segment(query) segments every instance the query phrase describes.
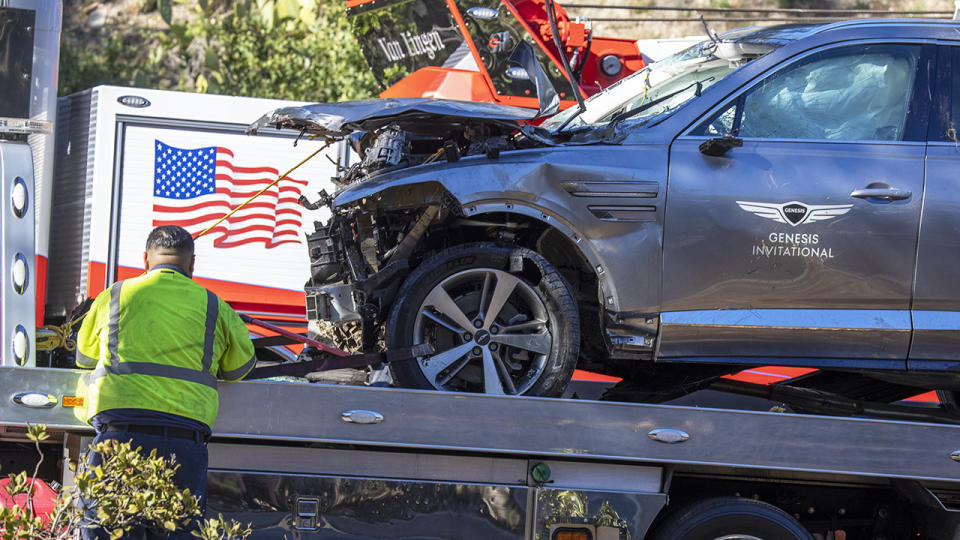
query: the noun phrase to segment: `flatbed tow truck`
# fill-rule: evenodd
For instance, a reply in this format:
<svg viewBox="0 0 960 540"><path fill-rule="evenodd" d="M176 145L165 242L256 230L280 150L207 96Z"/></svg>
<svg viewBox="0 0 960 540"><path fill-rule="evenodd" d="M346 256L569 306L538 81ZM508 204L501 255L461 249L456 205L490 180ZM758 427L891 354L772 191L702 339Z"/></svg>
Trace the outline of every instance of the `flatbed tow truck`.
<svg viewBox="0 0 960 540"><path fill-rule="evenodd" d="M834 403L826 395L769 391L768 397L861 416L829 416L700 407L486 395L267 381L249 381L220 386L221 406L210 447L208 512L250 523L254 538L432 538L601 539L839 539L843 538L948 540L960 537L960 420L938 410L917 408L874 410L859 403ZM42 445L46 464L38 476L68 486L72 479L66 462L78 459L93 432L79 417L82 370L37 367L34 324L35 170L28 139L49 132L54 121L4 110L0 146L0 265L3 287L0 297L0 455L5 473L31 468L36 460L26 436L26 424L45 424L52 437ZM54 33L31 10L0 7L0 23L16 25L19 32ZM862 413L896 414L900 420L866 417ZM34 53L12 50L8 58L28 58ZM0 68L5 76L15 72L19 65ZM32 75L51 88L43 71Z"/></svg>
<svg viewBox="0 0 960 540"><path fill-rule="evenodd" d="M209 512L252 523L255 539L288 535L306 538L558 538L557 530L584 531L586 535L566 538L651 538L651 524L663 525L682 508L703 501L726 504L725 511L735 515L749 501L763 501L782 509L809 530L823 534L845 531L849 538L956 538L960 524L960 425L563 399L471 395L411 390L266 382L243 382L220 387L221 406L210 447ZM90 432L70 407L81 371L7 366L0 370L0 396L11 396L0 407L5 446L24 440L25 423L45 423L57 441L48 452L74 460ZM735 521L714 538L729 538L739 530ZM761 538L808 538L774 530Z"/></svg>

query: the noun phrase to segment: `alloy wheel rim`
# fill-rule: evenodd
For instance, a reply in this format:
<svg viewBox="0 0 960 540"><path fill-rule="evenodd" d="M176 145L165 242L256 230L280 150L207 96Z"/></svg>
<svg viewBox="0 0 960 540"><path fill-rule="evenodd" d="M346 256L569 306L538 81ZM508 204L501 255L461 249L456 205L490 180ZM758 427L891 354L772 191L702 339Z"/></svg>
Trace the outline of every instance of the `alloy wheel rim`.
<svg viewBox="0 0 960 540"><path fill-rule="evenodd" d="M532 286L513 274L496 269L471 269L456 273L444 279L433 288L419 307L413 329L414 344L431 343L437 352L429 357L419 357L417 361L422 374L433 387L439 390L481 392L491 394L523 394L535 384L544 370L553 347L556 322L549 317L546 306Z"/></svg>

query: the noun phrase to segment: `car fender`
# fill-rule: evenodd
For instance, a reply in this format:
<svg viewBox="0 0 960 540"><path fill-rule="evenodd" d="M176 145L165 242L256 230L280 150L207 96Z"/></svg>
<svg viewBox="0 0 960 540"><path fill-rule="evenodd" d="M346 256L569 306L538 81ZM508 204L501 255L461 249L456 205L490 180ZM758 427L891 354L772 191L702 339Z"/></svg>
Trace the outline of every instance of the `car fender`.
<svg viewBox="0 0 960 540"><path fill-rule="evenodd" d="M457 201L467 216L495 212L510 212L525 215L556 228L571 239L600 278L606 310L656 313L660 303L662 212L666 189L667 154L666 145L591 145L542 148L503 153L497 160L483 156L470 156L455 162L424 165L383 173L348 187L337 196L334 203L338 207L359 204L389 205L392 199L409 207L415 200L409 195L426 186L439 186Z"/></svg>

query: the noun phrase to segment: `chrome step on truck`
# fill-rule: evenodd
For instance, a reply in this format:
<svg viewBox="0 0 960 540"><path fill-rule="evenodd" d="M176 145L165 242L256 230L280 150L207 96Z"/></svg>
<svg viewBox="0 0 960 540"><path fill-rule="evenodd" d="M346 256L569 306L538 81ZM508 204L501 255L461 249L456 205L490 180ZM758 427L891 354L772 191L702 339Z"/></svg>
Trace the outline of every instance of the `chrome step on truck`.
<svg viewBox="0 0 960 540"><path fill-rule="evenodd" d="M221 410L210 446L209 511L253 524L254 538L277 538L291 534L301 538L558 538L563 531L585 535L566 538L650 538L656 527L667 526L683 507L704 500L737 505L753 499L775 504L812 531L893 531L918 530L921 538L950 539L960 532L960 425L573 400L446 393L426 391L271 382L243 382L221 387ZM75 415L76 391L82 371L39 368L0 368L0 395L11 396L0 405L0 418L9 440L24 423L44 423L58 436L64 458L74 458L91 432Z"/></svg>

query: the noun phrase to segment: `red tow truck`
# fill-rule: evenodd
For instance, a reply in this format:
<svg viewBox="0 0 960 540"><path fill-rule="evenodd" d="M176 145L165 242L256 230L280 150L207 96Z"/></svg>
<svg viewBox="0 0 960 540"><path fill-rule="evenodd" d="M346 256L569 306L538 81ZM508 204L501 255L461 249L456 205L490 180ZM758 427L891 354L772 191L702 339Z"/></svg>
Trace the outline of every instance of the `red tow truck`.
<svg viewBox="0 0 960 540"><path fill-rule="evenodd" d="M380 97L429 97L490 102L536 109L538 105L535 92L524 71L508 64L509 55L520 39L530 42L560 96L563 109L576 103L570 80L583 96L590 96L645 66L645 59L635 40L595 36L589 19L570 18L562 7L548 0L346 0L347 14L367 61L379 83L385 88ZM560 54L569 61L573 77L566 76ZM556 19L551 23L551 8Z"/></svg>

